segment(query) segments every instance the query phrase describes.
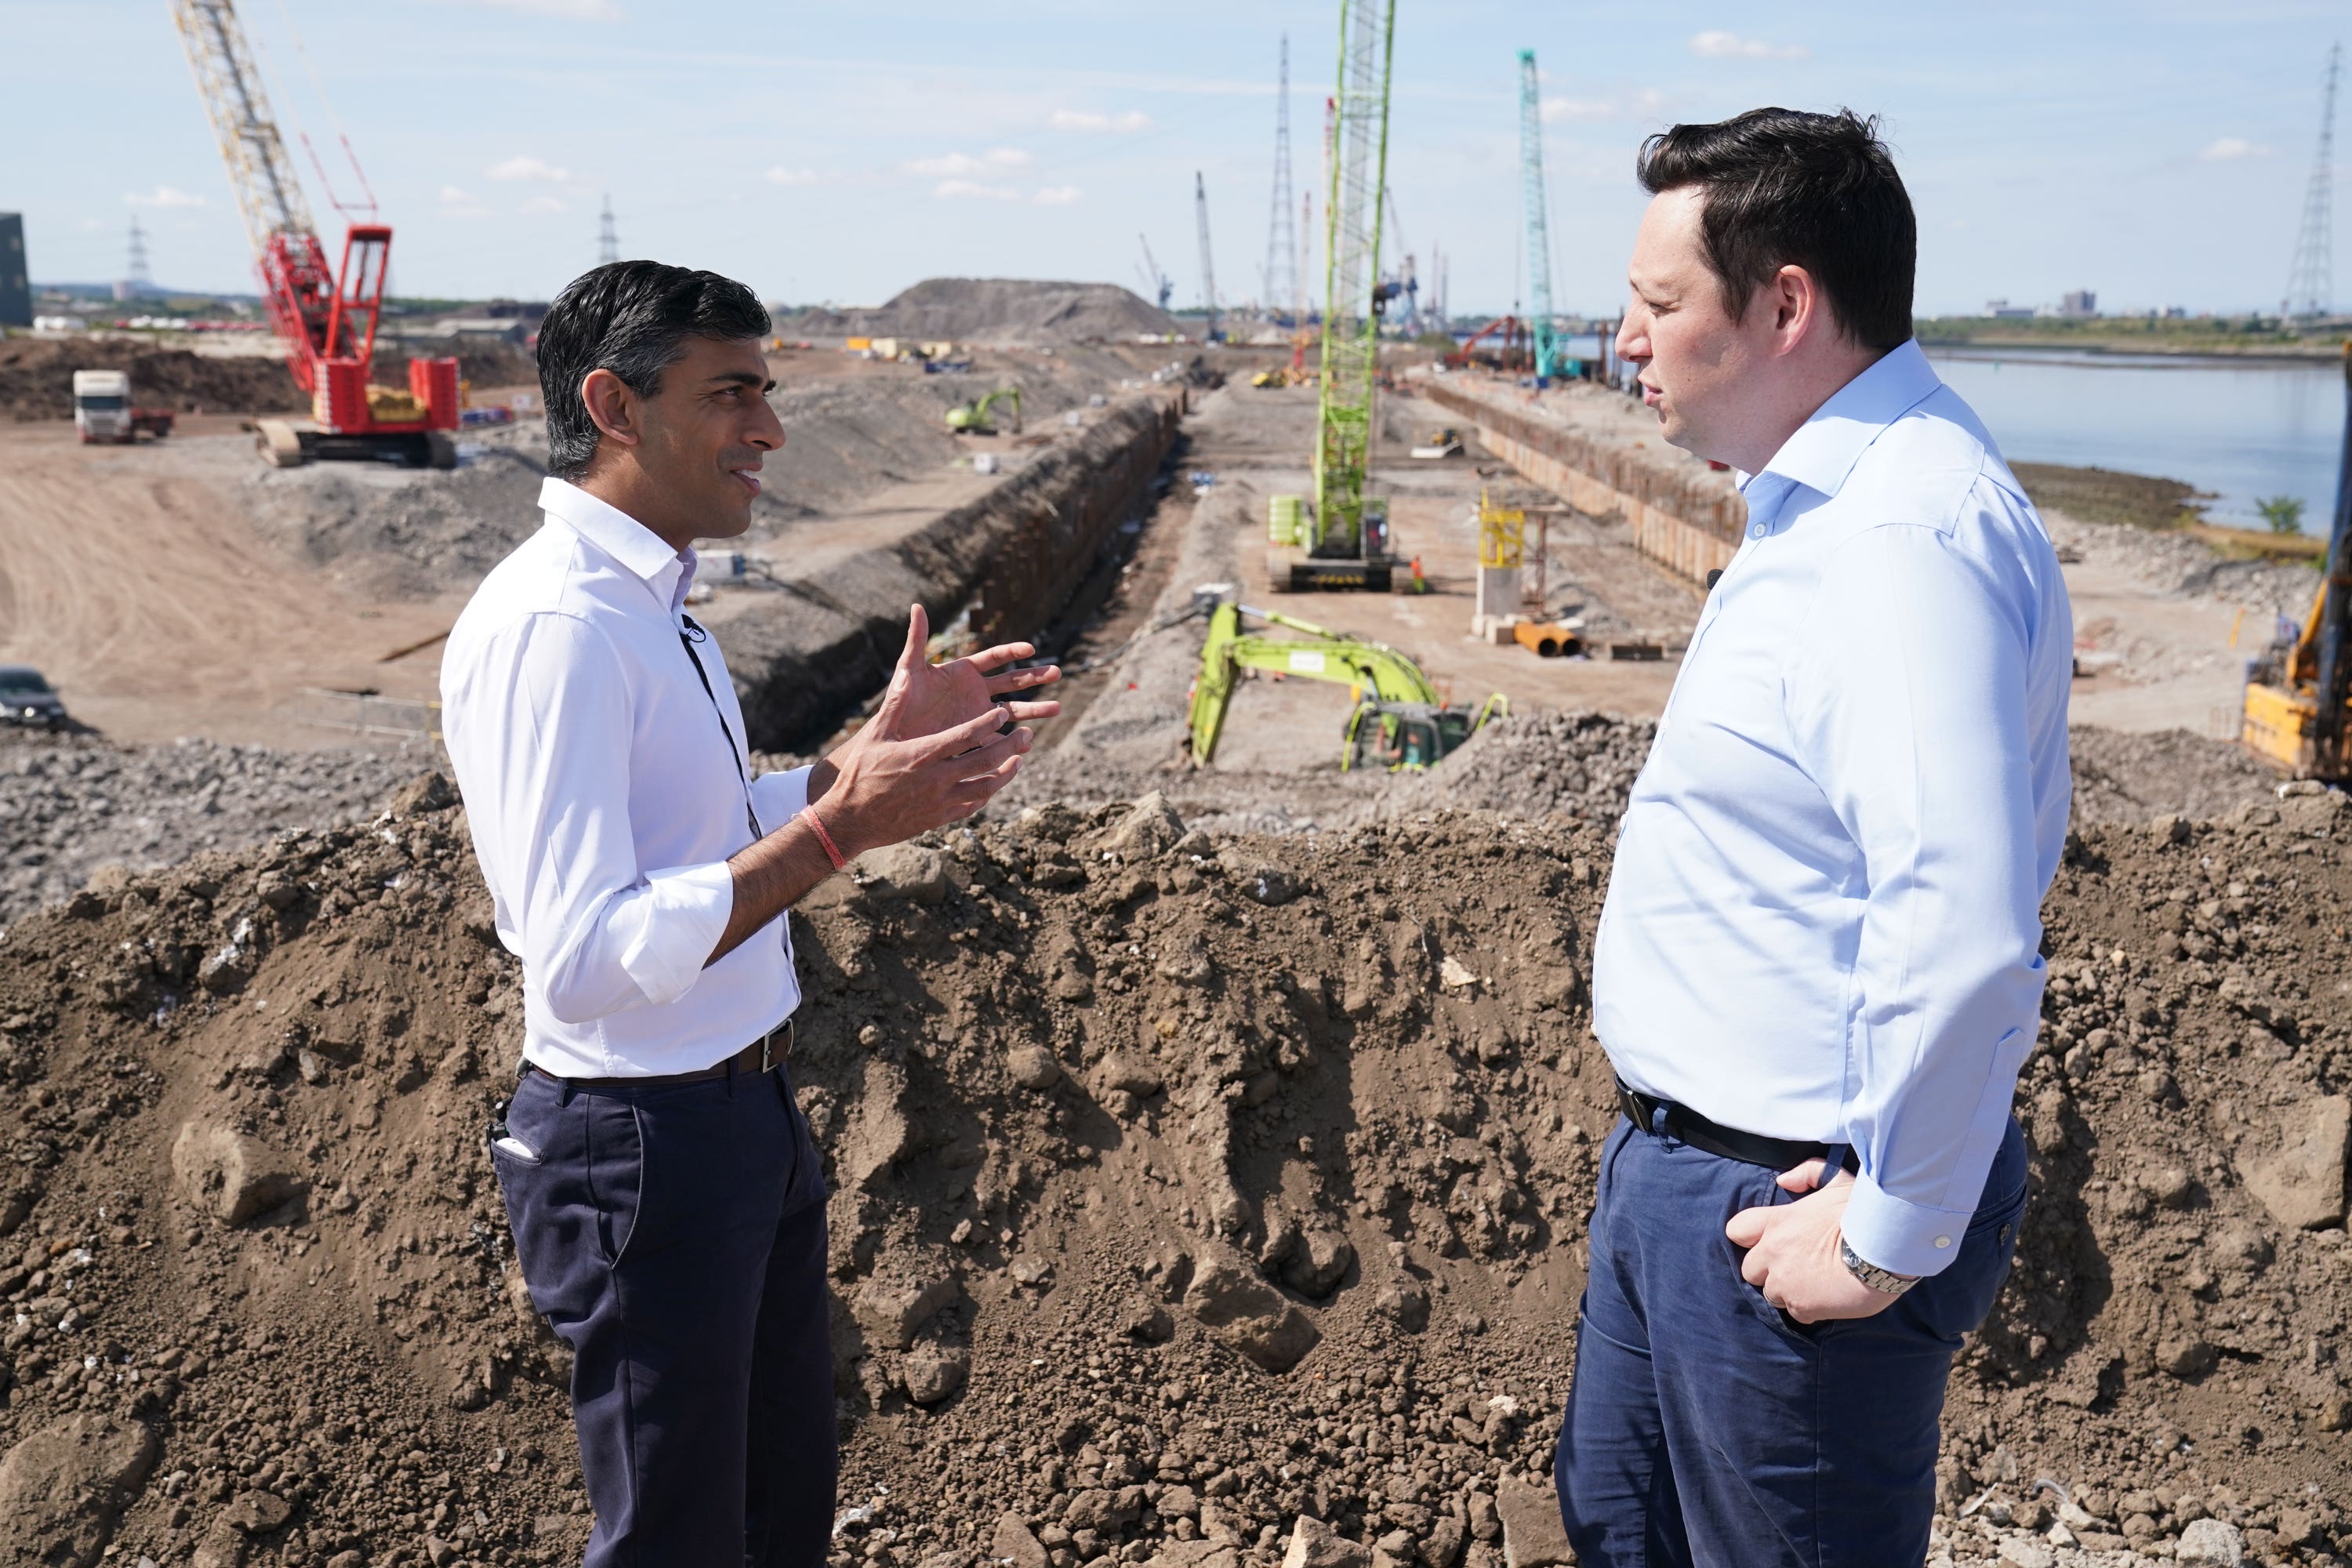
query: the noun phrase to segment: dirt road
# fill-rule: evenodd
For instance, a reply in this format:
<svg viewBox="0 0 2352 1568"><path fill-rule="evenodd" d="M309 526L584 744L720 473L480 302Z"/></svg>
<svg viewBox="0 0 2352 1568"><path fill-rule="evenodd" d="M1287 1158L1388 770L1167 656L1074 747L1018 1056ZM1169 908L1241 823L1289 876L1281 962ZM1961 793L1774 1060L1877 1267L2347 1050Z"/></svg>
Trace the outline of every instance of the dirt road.
<svg viewBox="0 0 2352 1568"><path fill-rule="evenodd" d="M373 604L356 598L256 531L237 491L255 462L249 439L226 416L189 417L166 446L80 447L68 425L45 424L0 428L0 658L36 664L60 688L77 719L128 742L199 733L222 741L308 746L338 744L338 731L302 723L297 715L306 688L380 689L391 695L422 698L431 693L438 665L430 651L389 667L375 662L383 654L447 627L459 604L456 598Z"/></svg>

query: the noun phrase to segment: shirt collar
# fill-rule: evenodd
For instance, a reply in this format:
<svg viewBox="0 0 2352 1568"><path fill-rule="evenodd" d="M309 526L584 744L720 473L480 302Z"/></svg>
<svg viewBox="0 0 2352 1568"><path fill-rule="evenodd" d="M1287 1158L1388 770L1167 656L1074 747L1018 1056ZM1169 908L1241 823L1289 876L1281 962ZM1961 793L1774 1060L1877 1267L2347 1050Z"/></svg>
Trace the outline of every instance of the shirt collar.
<svg viewBox="0 0 2352 1568"><path fill-rule="evenodd" d="M1780 447L1759 473L1742 482L1743 493L1760 477L1774 475L1827 496L1835 496L1859 458L1881 433L1943 384L1914 339L1893 349L1832 395Z"/></svg>
<svg viewBox="0 0 2352 1568"><path fill-rule="evenodd" d="M657 600L666 602L673 615L683 605L699 558L691 548L677 552L635 519L568 481L551 476L543 480L539 504L551 517L557 518L646 584Z"/></svg>

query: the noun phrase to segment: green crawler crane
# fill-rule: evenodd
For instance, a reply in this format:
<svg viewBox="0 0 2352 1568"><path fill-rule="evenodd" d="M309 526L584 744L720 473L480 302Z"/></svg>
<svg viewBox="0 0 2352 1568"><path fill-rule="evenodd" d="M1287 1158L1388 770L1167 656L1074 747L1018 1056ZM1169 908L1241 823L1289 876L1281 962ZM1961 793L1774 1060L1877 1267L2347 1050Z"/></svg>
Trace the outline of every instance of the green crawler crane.
<svg viewBox="0 0 2352 1568"><path fill-rule="evenodd" d="M1207 766L1213 754L1234 689L1246 669L1349 685L1355 702L1343 730L1342 771L1368 763L1395 771L1425 769L1455 749L1507 708L1498 693L1475 709L1446 705L1420 667L1398 649L1281 615L1225 602L1212 610L1202 661L1191 695L1189 752L1194 766ZM1243 630L1244 615L1302 635L1273 637Z"/></svg>

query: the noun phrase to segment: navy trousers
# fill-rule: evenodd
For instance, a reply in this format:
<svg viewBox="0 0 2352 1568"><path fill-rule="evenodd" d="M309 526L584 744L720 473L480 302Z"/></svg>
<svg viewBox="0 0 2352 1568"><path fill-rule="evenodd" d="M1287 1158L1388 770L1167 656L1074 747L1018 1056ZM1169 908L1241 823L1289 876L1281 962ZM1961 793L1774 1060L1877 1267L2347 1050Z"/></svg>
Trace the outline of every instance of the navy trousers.
<svg viewBox="0 0 2352 1568"><path fill-rule="evenodd" d="M2007 1274L2026 1194L2026 1152L2013 1121L1990 1172L1979 1205L1951 1264L1870 1318L1801 1325L1772 1307L1738 1273L1743 1253L1725 1237L1724 1225L1743 1208L1795 1201L1774 1183L1775 1172L1703 1152L1621 1120L1602 1150L1589 1279L1580 1316L1574 1375L1556 1458L1556 1479L1567 1533L1587 1568L1917 1568L1928 1548L1941 1410L1949 1366L1964 1335L1982 1323Z"/></svg>
<svg viewBox="0 0 2352 1568"><path fill-rule="evenodd" d="M588 1568L816 1568L827 1556L838 1467L825 1267L824 1184L810 1134L782 1068L654 1089L582 1089L527 1069L507 1111L509 1143L492 1146L522 1271L534 1305L574 1353L572 1394L583 1475L596 1520L584 1559Z"/></svg>

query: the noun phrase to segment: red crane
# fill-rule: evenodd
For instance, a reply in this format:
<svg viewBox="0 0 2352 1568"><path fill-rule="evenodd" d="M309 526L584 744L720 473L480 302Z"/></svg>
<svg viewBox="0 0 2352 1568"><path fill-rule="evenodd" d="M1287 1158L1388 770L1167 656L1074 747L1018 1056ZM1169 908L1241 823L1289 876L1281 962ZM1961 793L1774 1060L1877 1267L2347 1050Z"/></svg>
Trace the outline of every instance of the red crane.
<svg viewBox="0 0 2352 1568"><path fill-rule="evenodd" d="M368 384L382 303L393 229L374 221L349 223L340 267L331 272L271 111L232 0L170 0L171 9L229 173L257 263L264 301L274 328L289 346L289 368L313 403L310 421L257 421L261 451L273 466L292 467L315 458L406 461L418 466L453 468L462 394L455 358L412 359L405 390Z"/></svg>

